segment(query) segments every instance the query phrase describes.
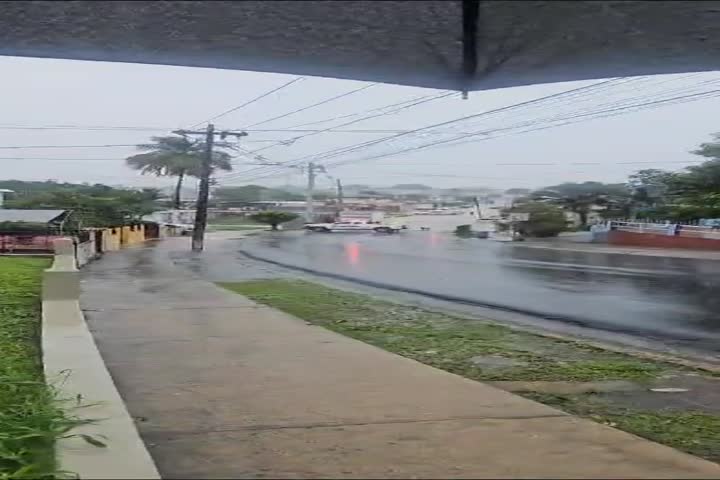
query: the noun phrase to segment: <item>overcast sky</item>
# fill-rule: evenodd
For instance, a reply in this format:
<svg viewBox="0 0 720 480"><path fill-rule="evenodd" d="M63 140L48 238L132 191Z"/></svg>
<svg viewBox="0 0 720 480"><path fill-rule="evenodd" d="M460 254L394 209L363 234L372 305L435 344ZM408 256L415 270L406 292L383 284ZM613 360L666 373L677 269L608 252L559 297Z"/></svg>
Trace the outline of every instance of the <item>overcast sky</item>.
<svg viewBox="0 0 720 480"><path fill-rule="evenodd" d="M638 78L577 94L563 101L555 100L452 124L446 131L430 130L427 136L408 135L327 160L329 172L345 182L384 185L399 183L423 183L438 186L536 187L567 181L621 182L633 171L643 168L679 169L702 160L688 152L719 130L720 99L712 98L520 134L518 124L542 127L552 115L583 114L586 120L599 111L635 99L647 101L720 88L720 72ZM179 127L189 127L239 105L297 77L290 75L163 66L4 57L0 57L3 91L0 112L0 179L45 180L152 186L167 186L173 181L142 176L124 166L124 158L135 152L134 147L78 148L6 148L24 146L135 145ZM598 83L594 80L470 93L468 101L453 95L410 108L398 113L359 122L342 129L407 131ZM239 128L360 88L368 83L306 76L292 85L217 120L218 128ZM285 129L296 125L364 111L428 95L440 95L443 91L380 84L306 111L255 127L259 129ZM394 133L350 133L326 132L308 136L288 146L278 145L261 152L267 161L287 161L345 146L386 137ZM253 150L301 135L297 133L252 131L241 141L244 148ZM478 141L445 148L436 147L375 159L370 158L479 131L499 132L467 138ZM299 184L303 181L298 171L273 169L273 177L251 181L263 185ZM54 125L132 127L139 130L16 129ZM259 175L250 173L219 178L222 184L243 184ZM357 116L300 128L321 129L361 118ZM239 156L235 163L239 172L261 167L242 165L253 160ZM321 187L331 181L325 177L318 179ZM342 161L347 165L333 167L331 163Z"/></svg>

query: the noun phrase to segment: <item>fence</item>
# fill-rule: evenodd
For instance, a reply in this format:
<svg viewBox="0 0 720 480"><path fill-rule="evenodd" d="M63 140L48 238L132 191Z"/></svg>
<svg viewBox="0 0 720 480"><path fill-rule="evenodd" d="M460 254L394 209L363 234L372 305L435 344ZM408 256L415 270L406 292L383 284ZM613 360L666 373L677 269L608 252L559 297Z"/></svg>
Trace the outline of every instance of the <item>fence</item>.
<svg viewBox="0 0 720 480"><path fill-rule="evenodd" d="M41 235L30 233L0 233L0 253L53 253L53 241L58 238L62 238L61 236L53 235Z"/></svg>
<svg viewBox="0 0 720 480"><path fill-rule="evenodd" d="M611 224L611 230L616 230L637 233L641 233L684 237L693 238L703 238L707 239L720 240L720 229L707 226L675 224L670 224L635 222L613 221Z"/></svg>
<svg viewBox="0 0 720 480"><path fill-rule="evenodd" d="M608 234L608 243L616 245L664 248L676 248L710 250L720 250L720 230L712 227L692 225L685 225L612 221L610 225L610 230Z"/></svg>

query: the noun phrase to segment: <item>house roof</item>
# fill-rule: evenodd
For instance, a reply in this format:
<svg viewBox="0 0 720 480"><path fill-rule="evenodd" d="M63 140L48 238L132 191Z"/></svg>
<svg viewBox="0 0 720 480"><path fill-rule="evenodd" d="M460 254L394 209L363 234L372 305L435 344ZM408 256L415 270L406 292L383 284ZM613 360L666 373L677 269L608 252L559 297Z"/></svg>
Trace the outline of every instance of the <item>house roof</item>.
<svg viewBox="0 0 720 480"><path fill-rule="evenodd" d="M317 0L251 1L73 1L4 1L0 18L0 55L6 55L193 66L331 77L457 90L472 90L552 82L622 76L720 70L720 9L715 1L512 1L446 0L400 1L345 0L341 2Z"/></svg>
<svg viewBox="0 0 720 480"><path fill-rule="evenodd" d="M39 223L49 223L66 214L67 210L27 209L0 209L0 222L16 222Z"/></svg>

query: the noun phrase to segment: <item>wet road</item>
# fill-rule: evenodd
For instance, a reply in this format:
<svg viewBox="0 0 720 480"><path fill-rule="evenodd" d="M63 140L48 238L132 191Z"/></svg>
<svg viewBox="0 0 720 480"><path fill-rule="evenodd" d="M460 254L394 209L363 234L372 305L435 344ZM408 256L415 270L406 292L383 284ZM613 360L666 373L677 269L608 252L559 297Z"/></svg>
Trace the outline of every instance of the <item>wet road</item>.
<svg viewBox="0 0 720 480"><path fill-rule="evenodd" d="M237 242L237 250L302 269L414 292L423 292L471 304L498 307L592 328L690 344L707 352L720 353L720 262L685 259L534 249L475 239L463 239L435 232L409 232L396 236L345 234L323 235L287 232L282 234L251 237ZM232 279L233 262L213 266L217 275Z"/></svg>

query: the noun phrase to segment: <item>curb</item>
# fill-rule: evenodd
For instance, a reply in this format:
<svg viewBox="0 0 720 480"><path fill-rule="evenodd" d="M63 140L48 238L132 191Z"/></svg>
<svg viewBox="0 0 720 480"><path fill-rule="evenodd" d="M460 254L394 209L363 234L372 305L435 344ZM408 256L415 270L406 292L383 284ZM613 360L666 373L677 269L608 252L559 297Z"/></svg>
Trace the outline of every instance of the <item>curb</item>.
<svg viewBox="0 0 720 480"><path fill-rule="evenodd" d="M58 440L54 446L59 469L74 473L80 478L107 479L157 479L161 478L107 369L86 323L79 304L80 285L72 241L68 239L58 239L55 244L56 255L52 266L43 273L42 304L42 340L43 366L46 380L54 389L61 399L77 399L76 408L68 407L69 414L81 420L94 422L77 427L67 433L74 436ZM105 447L93 446L79 435L89 435L104 443Z"/></svg>

